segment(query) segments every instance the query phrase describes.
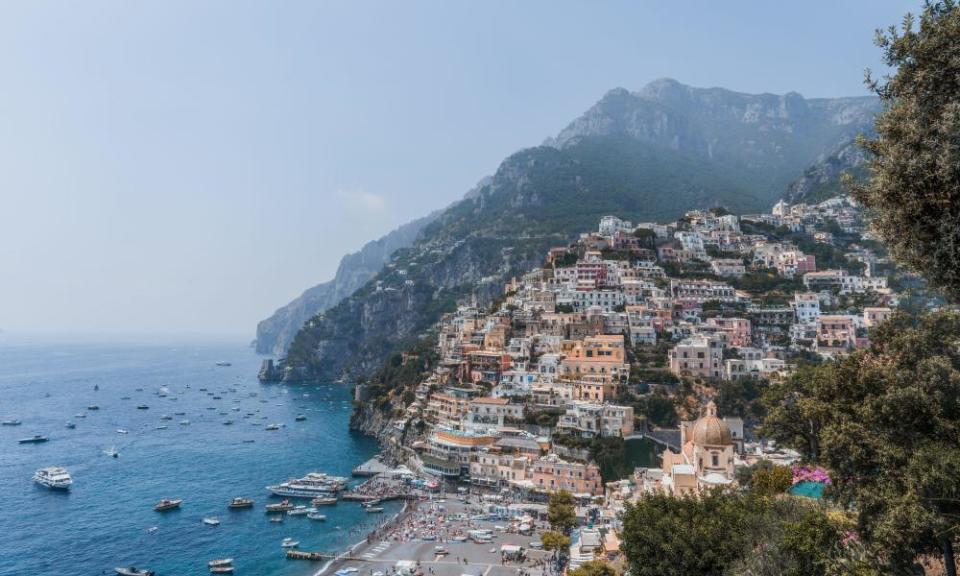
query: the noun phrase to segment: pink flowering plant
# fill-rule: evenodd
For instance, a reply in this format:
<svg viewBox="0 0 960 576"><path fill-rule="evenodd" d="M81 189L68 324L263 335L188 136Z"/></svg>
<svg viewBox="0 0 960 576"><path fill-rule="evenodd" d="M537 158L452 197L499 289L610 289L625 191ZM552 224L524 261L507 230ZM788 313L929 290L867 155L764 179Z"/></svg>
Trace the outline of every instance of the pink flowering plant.
<svg viewBox="0 0 960 576"><path fill-rule="evenodd" d="M793 465L791 468L793 477L792 478L793 485L805 481L809 481L821 483L829 486L832 482L828 474L822 467L814 467Z"/></svg>

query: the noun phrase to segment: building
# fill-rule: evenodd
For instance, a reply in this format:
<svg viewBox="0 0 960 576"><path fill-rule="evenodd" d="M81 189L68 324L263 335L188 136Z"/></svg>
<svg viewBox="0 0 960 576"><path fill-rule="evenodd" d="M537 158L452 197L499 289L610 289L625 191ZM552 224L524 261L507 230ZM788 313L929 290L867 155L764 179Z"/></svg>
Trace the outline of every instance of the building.
<svg viewBox="0 0 960 576"><path fill-rule="evenodd" d="M711 401L706 408L705 414L693 423L684 423L681 427L681 451L676 453L669 449L664 452L662 459L663 487L673 494L678 496L699 494L703 490L731 484L735 481L734 465L735 461L735 442L729 425L717 415L716 405Z"/></svg>
<svg viewBox="0 0 960 576"><path fill-rule="evenodd" d="M603 486L599 469L594 463L567 462L555 454L551 454L534 460L532 478L535 489L550 493L563 490L576 494L603 495Z"/></svg>
<svg viewBox="0 0 960 576"><path fill-rule="evenodd" d="M725 372L722 363L722 357L723 343L721 339L716 337L708 337L704 335L697 335L680 341L669 353L669 363L671 372L678 376L686 376L708 378L721 378Z"/></svg>
<svg viewBox="0 0 960 576"><path fill-rule="evenodd" d="M623 437L631 435L634 430L634 412L632 407L593 403L581 401L574 401L567 404L566 412L560 416L557 426L557 431L583 437Z"/></svg>
<svg viewBox="0 0 960 576"><path fill-rule="evenodd" d="M713 259L710 264L712 272L717 276L726 277L731 277L740 278L744 276L746 270L742 260L738 259Z"/></svg>
<svg viewBox="0 0 960 576"><path fill-rule="evenodd" d="M808 293L795 293L792 305L797 322L803 324L814 322L819 318L820 312L820 303L818 295L814 293L806 292Z"/></svg>
<svg viewBox="0 0 960 576"><path fill-rule="evenodd" d="M734 289L726 283L710 280L671 279L670 287L672 297L676 300L689 300L701 304L707 301L736 302L736 295Z"/></svg>
<svg viewBox="0 0 960 576"><path fill-rule="evenodd" d="M564 357L560 365L560 373L562 377L573 381L604 379L611 381L619 381L619 377L629 375L629 365L625 360L624 335L596 335L586 337L582 340L576 340L564 341L561 346Z"/></svg>

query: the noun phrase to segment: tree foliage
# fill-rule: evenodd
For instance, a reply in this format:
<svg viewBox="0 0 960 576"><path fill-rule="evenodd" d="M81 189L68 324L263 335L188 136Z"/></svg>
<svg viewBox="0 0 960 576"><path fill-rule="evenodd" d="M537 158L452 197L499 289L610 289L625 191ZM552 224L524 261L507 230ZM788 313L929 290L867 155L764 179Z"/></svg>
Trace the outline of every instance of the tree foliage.
<svg viewBox="0 0 960 576"><path fill-rule="evenodd" d="M569 576L616 576L617 572L610 564L600 560L591 560L581 565L577 568L569 572Z"/></svg>
<svg viewBox="0 0 960 576"><path fill-rule="evenodd" d="M552 528L561 532L566 533L576 526L576 517L574 499L571 493L567 491L559 491L550 495L548 506L548 520Z"/></svg>
<svg viewBox="0 0 960 576"><path fill-rule="evenodd" d="M571 541L569 537L559 532L551 531L547 531L542 536L541 541L544 549L549 550L566 550L570 545Z"/></svg>
<svg viewBox="0 0 960 576"><path fill-rule="evenodd" d="M883 52L885 63L896 71L881 81L868 77L868 83L886 105L876 119L876 138L860 142L872 155L869 165L872 178L865 184L853 187L856 195L873 213L873 227L888 244L892 254L898 261L923 274L932 286L941 288L948 300L960 302L960 145L960 10L953 0L927 3L918 20L908 14L901 29L892 26L885 32L878 32L877 43Z"/></svg>

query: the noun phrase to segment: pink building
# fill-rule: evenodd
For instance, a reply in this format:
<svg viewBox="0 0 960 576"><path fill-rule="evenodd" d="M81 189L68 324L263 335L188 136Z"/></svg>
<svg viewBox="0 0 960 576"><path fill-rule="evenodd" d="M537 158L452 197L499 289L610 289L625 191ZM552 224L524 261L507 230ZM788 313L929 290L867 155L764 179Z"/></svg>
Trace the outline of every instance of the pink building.
<svg viewBox="0 0 960 576"><path fill-rule="evenodd" d="M715 317L707 320L706 325L715 327L727 335L727 345L733 347L749 347L752 343L752 333L750 320L743 318L727 318Z"/></svg>
<svg viewBox="0 0 960 576"><path fill-rule="evenodd" d="M594 463L586 464L582 463L565 461L555 454L550 454L534 461L532 479L535 489L547 492L565 490L575 494L603 495L603 485L599 469Z"/></svg>

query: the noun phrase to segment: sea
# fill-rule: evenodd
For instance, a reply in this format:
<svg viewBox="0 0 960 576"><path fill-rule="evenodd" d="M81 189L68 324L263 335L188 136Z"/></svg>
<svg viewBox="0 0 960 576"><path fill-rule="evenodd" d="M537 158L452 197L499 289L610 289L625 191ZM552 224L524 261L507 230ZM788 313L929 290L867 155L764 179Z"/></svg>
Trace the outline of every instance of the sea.
<svg viewBox="0 0 960 576"><path fill-rule="evenodd" d="M352 406L350 386L339 382L296 385L262 384L255 378L261 360L245 342L52 342L39 339L20 340L6 336L0 338L0 420L21 420L21 426L0 426L0 575L45 576L114 574L114 567L129 566L152 570L159 576L203 575L210 560L231 557L238 575L299 576L316 573L322 564L286 559L280 542L288 536L300 542L301 551L342 552L398 510L398 503L389 503L384 514L366 514L358 504L343 501L321 509L327 521L312 521L304 517L285 517L282 523L269 523L263 505L280 500L266 492L265 487L315 470L348 477L353 468L378 452L375 441L347 430ZM71 473L75 483L69 492L51 491L32 482L34 471L46 466L63 466ZM163 513L153 511L153 505L163 498L183 498L181 509ZM255 499L254 509L229 511L226 504L236 495ZM19 444L17 439L43 433L50 441L40 444ZM220 526L203 525L203 517L218 517ZM264 430L269 423L282 426L277 432ZM116 459L103 453L111 448L120 453Z"/></svg>

